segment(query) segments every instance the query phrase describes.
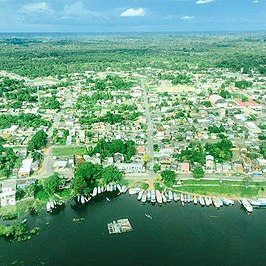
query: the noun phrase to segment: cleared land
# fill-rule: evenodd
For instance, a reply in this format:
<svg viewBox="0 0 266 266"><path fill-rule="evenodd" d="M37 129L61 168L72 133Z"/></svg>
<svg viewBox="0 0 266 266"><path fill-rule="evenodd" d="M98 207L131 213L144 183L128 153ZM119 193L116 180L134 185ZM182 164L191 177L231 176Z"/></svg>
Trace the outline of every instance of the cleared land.
<svg viewBox="0 0 266 266"><path fill-rule="evenodd" d="M57 148L52 148L52 152L53 156L58 156L58 157L62 156L77 155L84 155L88 153L86 148L84 147L55 147Z"/></svg>

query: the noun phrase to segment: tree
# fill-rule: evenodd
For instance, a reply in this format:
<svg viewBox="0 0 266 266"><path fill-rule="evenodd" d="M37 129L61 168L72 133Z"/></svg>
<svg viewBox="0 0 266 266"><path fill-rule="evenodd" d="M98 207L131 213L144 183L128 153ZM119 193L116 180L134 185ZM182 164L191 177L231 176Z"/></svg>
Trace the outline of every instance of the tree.
<svg viewBox="0 0 266 266"><path fill-rule="evenodd" d="M49 195L53 195L55 193L59 191L59 189L65 185L65 180L61 178L56 174L53 175L47 178L44 182L44 188L47 192Z"/></svg>
<svg viewBox="0 0 266 266"><path fill-rule="evenodd" d="M204 176L204 172L202 167L198 166L193 170L193 177L198 179L199 178L203 178Z"/></svg>
<svg viewBox="0 0 266 266"><path fill-rule="evenodd" d="M149 155L145 154L142 156L142 159L145 164L149 162L151 159Z"/></svg>
<svg viewBox="0 0 266 266"><path fill-rule="evenodd" d="M159 164L154 164L153 169L154 172L158 172L161 168Z"/></svg>
<svg viewBox="0 0 266 266"><path fill-rule="evenodd" d="M46 145L48 135L43 131L45 130L40 130L36 132L36 133L29 142L28 145L28 150L31 151L38 150L42 148Z"/></svg>
<svg viewBox="0 0 266 266"><path fill-rule="evenodd" d="M105 183L107 184L111 182L117 182L122 180L122 174L117 168L117 167L110 165L112 166L108 166L103 169L102 173L102 177Z"/></svg>
<svg viewBox="0 0 266 266"><path fill-rule="evenodd" d="M165 170L161 172L161 175L162 179L168 183L173 184L175 180L175 172L171 170Z"/></svg>

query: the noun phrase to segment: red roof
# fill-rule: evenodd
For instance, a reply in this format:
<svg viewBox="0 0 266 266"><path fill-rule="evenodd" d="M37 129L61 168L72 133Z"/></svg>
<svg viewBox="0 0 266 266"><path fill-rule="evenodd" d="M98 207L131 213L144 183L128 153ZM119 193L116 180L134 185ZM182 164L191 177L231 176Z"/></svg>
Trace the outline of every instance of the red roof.
<svg viewBox="0 0 266 266"><path fill-rule="evenodd" d="M247 106L262 106L254 101L255 100L249 99L248 101L244 102L242 100L238 99L234 99L234 100L238 106L246 107Z"/></svg>

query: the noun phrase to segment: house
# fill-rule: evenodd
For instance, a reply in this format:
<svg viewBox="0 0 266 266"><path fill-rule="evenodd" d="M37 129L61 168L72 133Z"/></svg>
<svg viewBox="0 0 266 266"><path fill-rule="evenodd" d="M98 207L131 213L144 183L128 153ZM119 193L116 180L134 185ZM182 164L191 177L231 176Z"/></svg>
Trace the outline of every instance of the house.
<svg viewBox="0 0 266 266"><path fill-rule="evenodd" d="M133 162L131 163L115 163L115 165L118 169L119 170L129 174L137 173L141 173L144 172L145 168L144 170L144 163L142 162Z"/></svg>
<svg viewBox="0 0 266 266"><path fill-rule="evenodd" d="M30 176L31 168L33 161L33 159L31 158L29 159L25 159L22 161L22 165L18 172L19 179L20 178L25 178Z"/></svg>
<svg viewBox="0 0 266 266"><path fill-rule="evenodd" d="M206 173L212 173L214 168L214 157L211 155L207 155L206 158Z"/></svg>
<svg viewBox="0 0 266 266"><path fill-rule="evenodd" d="M1 207L10 206L14 206L16 203L16 180L4 180L2 184L2 191L0 194L0 201Z"/></svg>
<svg viewBox="0 0 266 266"><path fill-rule="evenodd" d="M181 173L189 173L190 169L190 164L188 163L181 163L180 170Z"/></svg>

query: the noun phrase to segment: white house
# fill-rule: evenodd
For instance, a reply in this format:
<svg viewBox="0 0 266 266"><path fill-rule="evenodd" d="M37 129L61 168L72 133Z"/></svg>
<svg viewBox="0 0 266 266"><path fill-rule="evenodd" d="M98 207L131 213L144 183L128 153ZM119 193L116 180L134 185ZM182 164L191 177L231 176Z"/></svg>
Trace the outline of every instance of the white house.
<svg viewBox="0 0 266 266"><path fill-rule="evenodd" d="M32 158L28 159L24 159L22 162L22 165L18 172L18 176L21 178L29 177L30 173L33 160Z"/></svg>
<svg viewBox="0 0 266 266"><path fill-rule="evenodd" d="M1 207L10 206L14 206L16 203L16 180L5 180L7 181L3 181L2 187L2 191L0 194L0 201Z"/></svg>

